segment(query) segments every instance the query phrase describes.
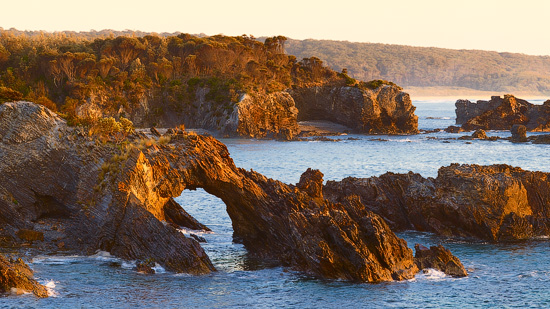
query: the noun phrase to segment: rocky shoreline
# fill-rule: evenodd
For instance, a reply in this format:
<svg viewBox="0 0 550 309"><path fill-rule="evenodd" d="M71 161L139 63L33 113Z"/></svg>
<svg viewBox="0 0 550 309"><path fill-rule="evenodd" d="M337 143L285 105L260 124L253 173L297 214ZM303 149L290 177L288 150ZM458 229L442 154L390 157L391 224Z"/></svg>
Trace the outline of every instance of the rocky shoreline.
<svg viewBox="0 0 550 309"><path fill-rule="evenodd" d="M506 165L483 166L454 164L440 168L437 178L426 178L414 173L403 174L387 173L380 176L360 179L350 177L324 184L321 171L308 169L297 184L291 185L236 167L225 146L212 137L199 135L179 129L134 133L122 142L102 142L79 127L70 127L58 116L42 106L27 102L0 104L0 199L1 245L15 248L25 245L28 254L59 253L89 255L101 249L123 259L156 262L169 271L199 275L217 271L196 238L184 236L177 228L209 230L173 200L185 190L201 188L223 200L233 224L234 240L243 244L251 256L307 273L319 278L338 279L360 282L375 282L410 279L422 268L435 268L453 276L468 275L459 260L441 246L429 248L415 244L416 254L393 231L418 230L447 236L470 237L496 242L524 240L550 236L550 185L548 173L527 171ZM30 291L43 298L43 288L26 272L16 271L26 275L5 277L3 291L13 288ZM6 260L2 267L11 271L25 264ZM519 140L526 130L517 125L512 131ZM470 138L485 139L484 131L478 130Z"/></svg>
<svg viewBox="0 0 550 309"><path fill-rule="evenodd" d="M123 143L102 143L79 128L68 127L64 120L42 106L26 102L0 104L0 219L3 227L0 233L3 245L15 247L31 242L28 253L92 254L101 249L123 259L153 260L170 271L204 275L216 270L196 239L184 237L175 227L203 228L172 199L181 194L183 190L201 188L222 199L233 222L235 241L242 242L252 256L277 261L282 265L322 278L369 282L410 279L418 270L412 252L403 240L396 236L380 216L367 210L355 198L348 198L342 204L326 200L322 192L322 174L318 171L308 170L297 185L288 185L236 167L223 144L212 138L172 129L154 139L137 133Z"/></svg>

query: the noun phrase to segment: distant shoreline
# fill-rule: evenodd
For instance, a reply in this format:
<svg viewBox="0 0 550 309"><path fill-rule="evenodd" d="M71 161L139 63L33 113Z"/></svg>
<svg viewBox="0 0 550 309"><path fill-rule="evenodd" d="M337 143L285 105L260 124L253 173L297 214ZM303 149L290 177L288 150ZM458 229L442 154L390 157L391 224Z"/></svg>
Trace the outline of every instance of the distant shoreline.
<svg viewBox="0 0 550 309"><path fill-rule="evenodd" d="M434 100L456 100L460 99L489 100L493 96L502 96L509 92L495 91L484 91L460 87L404 87L404 91L408 93L413 101ZM510 93L518 97L527 100L545 100L550 99L550 94L548 95L541 93L523 92L519 91Z"/></svg>

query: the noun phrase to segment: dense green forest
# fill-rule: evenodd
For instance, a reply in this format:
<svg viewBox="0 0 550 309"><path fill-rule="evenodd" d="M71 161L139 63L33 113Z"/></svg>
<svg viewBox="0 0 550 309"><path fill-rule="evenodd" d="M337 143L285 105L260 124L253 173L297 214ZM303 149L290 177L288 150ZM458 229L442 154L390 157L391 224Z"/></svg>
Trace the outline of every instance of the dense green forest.
<svg viewBox="0 0 550 309"><path fill-rule="evenodd" d="M81 33L67 32L59 33L27 32L0 29L0 102L25 98L44 105L62 114L71 121L76 123L90 121L78 113L78 108L91 100L100 103L102 111L107 114L115 114L121 110L131 110L145 99L155 101L156 114L162 114L168 110L188 113L201 107L196 105L197 89L206 89L206 99L217 103L218 114L225 109L231 109L243 92L269 93L295 87L319 85L353 85L359 87L377 87L379 82L368 83L358 82L344 73L338 73L323 65L322 61L314 57L306 57L299 61L296 57L285 53L284 48L287 39L282 36L267 38L263 43L251 36L230 37L221 35L206 37L195 36L188 34L164 35L137 33L114 33L110 31Z"/></svg>
<svg viewBox="0 0 550 309"><path fill-rule="evenodd" d="M361 80L382 79L390 80L402 86L428 87L435 86L464 87L479 90L495 91L499 93L530 92L534 94L550 94L550 56L534 56L512 53L504 53L476 50L461 50L368 43L356 43L344 41L310 40L295 40L289 39L285 46L287 52L299 58L305 55L316 55L329 66L338 71L346 68L350 76Z"/></svg>

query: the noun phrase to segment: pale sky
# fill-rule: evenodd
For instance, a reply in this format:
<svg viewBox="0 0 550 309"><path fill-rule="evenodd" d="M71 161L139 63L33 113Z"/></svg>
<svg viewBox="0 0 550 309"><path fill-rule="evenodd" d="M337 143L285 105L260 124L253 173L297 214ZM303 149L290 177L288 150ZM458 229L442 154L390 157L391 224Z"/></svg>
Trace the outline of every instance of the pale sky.
<svg viewBox="0 0 550 309"><path fill-rule="evenodd" d="M277 0L270 1L254 0L182 0L178 1L104 0L83 1L73 0L1 0L0 27L6 29L60 31L66 30L83 31L108 29L121 30L139 30L149 32L176 32L235 35L250 34L257 36L283 35L296 39L323 39L438 47L458 49L477 49L524 53L534 55L550 55L550 0L374 0L323 1Z"/></svg>

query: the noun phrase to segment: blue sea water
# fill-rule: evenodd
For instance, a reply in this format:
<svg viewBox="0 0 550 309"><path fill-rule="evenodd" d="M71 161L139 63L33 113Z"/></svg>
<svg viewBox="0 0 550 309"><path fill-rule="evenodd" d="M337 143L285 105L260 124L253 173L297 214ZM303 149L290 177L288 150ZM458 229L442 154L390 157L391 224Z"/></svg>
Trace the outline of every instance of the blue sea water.
<svg viewBox="0 0 550 309"><path fill-rule="evenodd" d="M211 275L195 276L170 273L158 266L156 275L143 275L132 270L133 262L120 260L104 252L89 257L75 256L47 256L35 257L30 264L39 280L50 288L53 298L38 299L31 295L0 297L0 307L79 308L143 307L148 308L222 308L245 307L268 308L375 308L398 307L434 308L451 307L550 307L550 242L544 239L506 244L493 244L480 241L441 237L427 233L411 232L399 233L412 248L416 242L426 245L443 244L462 260L471 275L460 279L452 278L436 271L418 274L414 280L373 284L359 284L315 279L281 267L271 267L249 257L243 246L232 242L232 227L223 202L200 189L196 191L185 191L177 200L186 210L212 229L214 233L202 234L209 243L203 245L218 270ZM514 144L507 141L480 141L444 140L468 134L453 134L438 132L411 136L366 136L358 135L340 136L341 142L285 142L242 139L223 139L237 166L256 171L288 183L296 183L301 175L308 167L320 169L325 175L325 180L338 180L348 176L363 177L375 176L387 172L417 172L427 177L435 177L439 167L455 162L482 164L506 163L526 169L550 172L548 145ZM454 125L454 101L415 101L420 128L430 130ZM508 132L488 132L488 135L509 136ZM360 140L344 140L351 136Z"/></svg>

